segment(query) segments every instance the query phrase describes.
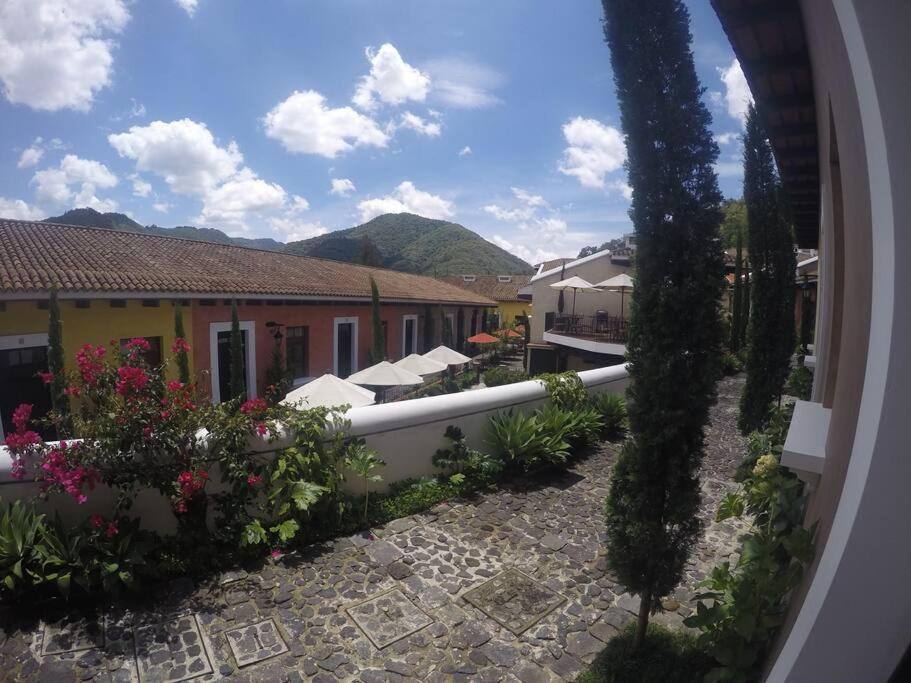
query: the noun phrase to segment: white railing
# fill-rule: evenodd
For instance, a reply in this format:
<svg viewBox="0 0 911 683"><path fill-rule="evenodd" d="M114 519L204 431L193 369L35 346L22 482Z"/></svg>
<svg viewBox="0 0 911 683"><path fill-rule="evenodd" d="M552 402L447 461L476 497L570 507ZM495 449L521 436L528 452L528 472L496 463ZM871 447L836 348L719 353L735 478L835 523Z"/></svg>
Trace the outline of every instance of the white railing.
<svg viewBox="0 0 911 683"><path fill-rule="evenodd" d="M350 435L365 438L368 446L376 451L387 465L379 471L384 480L373 488L384 490L390 482L435 474L431 458L437 449L448 446L443 434L449 424L459 427L472 447L484 450L490 416L508 410L533 411L549 399L542 381L531 380L514 384L350 409L346 415L350 422ZM105 486L99 486L92 492L87 503L80 506L67 495L54 494L39 505L43 512L58 512L66 521L77 522L92 513L111 515L114 504L114 492ZM137 492L130 513L142 518L145 527L164 533L172 532L176 524L168 501L157 490L145 489ZM590 394L605 393L623 394L629 381L627 366L618 365L580 372L579 376ZM0 446L0 496L5 502L35 496L39 491L39 484L31 479L17 480L11 476L11 458L7 448ZM286 434L271 442L258 437L250 438L251 456L265 458L291 443L291 435ZM218 492L220 477L214 463L207 492ZM347 482L350 490L360 490L357 480Z"/></svg>

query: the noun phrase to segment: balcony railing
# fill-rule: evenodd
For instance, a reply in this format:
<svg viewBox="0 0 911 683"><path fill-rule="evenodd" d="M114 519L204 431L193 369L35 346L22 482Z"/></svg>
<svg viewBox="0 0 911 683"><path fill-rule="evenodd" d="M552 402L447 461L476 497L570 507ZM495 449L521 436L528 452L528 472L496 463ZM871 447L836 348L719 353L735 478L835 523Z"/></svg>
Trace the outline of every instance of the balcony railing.
<svg viewBox="0 0 911 683"><path fill-rule="evenodd" d="M600 313L593 315L554 314L552 326L545 332L589 339L608 343L625 344L627 340L627 322L619 317L611 316L606 313Z"/></svg>

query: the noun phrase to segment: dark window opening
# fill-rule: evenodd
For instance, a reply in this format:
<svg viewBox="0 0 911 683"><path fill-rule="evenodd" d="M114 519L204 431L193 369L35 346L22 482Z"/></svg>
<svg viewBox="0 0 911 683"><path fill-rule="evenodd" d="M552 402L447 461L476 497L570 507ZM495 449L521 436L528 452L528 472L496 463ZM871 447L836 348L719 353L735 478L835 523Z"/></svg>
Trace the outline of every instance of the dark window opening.
<svg viewBox="0 0 911 683"><path fill-rule="evenodd" d="M143 360L151 367L156 367L162 364L162 339L159 335L155 337L140 337L149 343L149 350L142 353ZM126 352L126 346L132 338L124 338L120 340L120 348L121 352Z"/></svg>
<svg viewBox="0 0 911 683"><path fill-rule="evenodd" d="M286 364L288 372L292 378L300 378L309 376L308 354L309 334L309 328L305 326L286 327L285 339L286 349Z"/></svg>

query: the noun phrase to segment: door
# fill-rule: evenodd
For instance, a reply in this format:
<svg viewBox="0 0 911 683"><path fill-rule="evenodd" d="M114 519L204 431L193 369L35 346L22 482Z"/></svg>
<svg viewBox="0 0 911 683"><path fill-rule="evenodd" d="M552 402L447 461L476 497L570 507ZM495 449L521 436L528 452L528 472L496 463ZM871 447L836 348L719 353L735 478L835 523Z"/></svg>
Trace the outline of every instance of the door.
<svg viewBox="0 0 911 683"><path fill-rule="evenodd" d="M404 322L404 357L415 353L416 321L414 318L406 318Z"/></svg>
<svg viewBox="0 0 911 683"><path fill-rule="evenodd" d="M337 376L344 379L352 374L354 366L354 324L351 322L341 322L336 324L336 355L337 361L336 372Z"/></svg>
<svg viewBox="0 0 911 683"><path fill-rule="evenodd" d="M42 417L51 409L50 390L37 375L38 372L44 372L48 370L46 346L7 349L0 351L0 417L2 421L4 435L13 433L12 414L19 404L26 403L33 405L32 419ZM31 428L46 438L54 436L32 425Z"/></svg>
<svg viewBox="0 0 911 683"><path fill-rule="evenodd" d="M219 395L222 402L232 398L230 388L231 366L230 338L231 331L222 331L217 333L217 362ZM247 394L247 371L246 364L247 330L241 330L241 361L243 368L244 393Z"/></svg>

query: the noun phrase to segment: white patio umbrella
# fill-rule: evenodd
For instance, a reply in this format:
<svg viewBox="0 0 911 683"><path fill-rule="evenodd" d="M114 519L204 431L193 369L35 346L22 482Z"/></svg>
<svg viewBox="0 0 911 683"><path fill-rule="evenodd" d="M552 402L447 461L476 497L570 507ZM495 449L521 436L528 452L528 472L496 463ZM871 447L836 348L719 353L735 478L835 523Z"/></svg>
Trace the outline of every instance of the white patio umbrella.
<svg viewBox="0 0 911 683"><path fill-rule="evenodd" d="M466 356L443 345L441 345L428 352L423 354L423 358L434 360L444 364L448 366L459 365L470 362L471 358Z"/></svg>
<svg viewBox="0 0 911 683"><path fill-rule="evenodd" d="M569 278L559 281L550 285L551 288L564 291L571 290L574 292L572 314L574 317L574 312L576 295L578 291L589 292L600 292L601 290L587 281L577 276L574 276Z"/></svg>
<svg viewBox="0 0 911 683"><path fill-rule="evenodd" d="M331 374L325 374L320 377L291 391L279 403L287 405L294 405L302 409L321 406L330 407L347 404L356 407L370 405L375 403L375 393Z"/></svg>
<svg viewBox="0 0 911 683"><path fill-rule="evenodd" d="M634 286L633 280L625 273L622 273L596 284L596 287L602 287L614 292L619 291L621 294L621 319L625 318L623 306L624 302L624 294L626 290L632 290Z"/></svg>
<svg viewBox="0 0 911 683"><path fill-rule="evenodd" d="M403 386L419 384L423 383L423 379L420 375L398 367L387 361L383 361L351 375L346 380L360 385L383 386Z"/></svg>
<svg viewBox="0 0 911 683"><path fill-rule="evenodd" d="M411 354L393 364L395 366L422 376L429 375L445 371L447 368L447 364L416 354Z"/></svg>

